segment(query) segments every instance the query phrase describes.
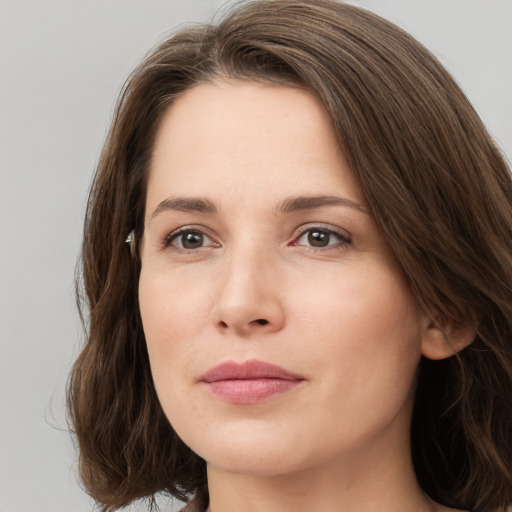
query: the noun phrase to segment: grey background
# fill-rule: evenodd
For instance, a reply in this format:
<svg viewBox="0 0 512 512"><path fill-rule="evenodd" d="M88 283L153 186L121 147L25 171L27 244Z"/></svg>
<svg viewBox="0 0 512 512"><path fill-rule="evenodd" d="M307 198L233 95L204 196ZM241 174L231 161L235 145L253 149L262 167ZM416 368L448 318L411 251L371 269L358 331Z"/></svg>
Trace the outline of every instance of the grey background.
<svg viewBox="0 0 512 512"><path fill-rule="evenodd" d="M0 0L0 512L84 512L92 510L93 504L81 490L76 479L76 456L66 431L64 389L70 365L78 352L81 333L74 303L73 273L79 246L87 190L112 113L114 101L126 76L143 55L175 26L186 21L206 21L223 2L209 0ZM355 4L371 9L404 27L435 52L460 83L510 160L512 149L512 0L351 0Z"/></svg>

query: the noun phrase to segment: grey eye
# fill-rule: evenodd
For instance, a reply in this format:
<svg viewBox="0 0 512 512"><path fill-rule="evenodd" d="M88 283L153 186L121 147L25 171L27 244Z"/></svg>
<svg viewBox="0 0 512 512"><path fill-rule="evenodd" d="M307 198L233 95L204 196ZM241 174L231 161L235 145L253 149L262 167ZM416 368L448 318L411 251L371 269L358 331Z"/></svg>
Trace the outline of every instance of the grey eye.
<svg viewBox="0 0 512 512"><path fill-rule="evenodd" d="M351 238L347 235L329 229L317 227L304 230L293 245L303 246L320 249L325 248L330 248L343 247L351 243Z"/></svg>
<svg viewBox="0 0 512 512"><path fill-rule="evenodd" d="M188 249L194 249L198 248L202 246L204 242L204 234L199 232L193 231L195 232L187 232L180 235L177 239L181 239L181 244L183 248Z"/></svg>
<svg viewBox="0 0 512 512"><path fill-rule="evenodd" d="M216 246L216 243L207 235L201 231L194 229L183 229L170 235L167 239L165 245L167 247L173 247L178 249L189 250L199 249L203 247L207 247Z"/></svg>

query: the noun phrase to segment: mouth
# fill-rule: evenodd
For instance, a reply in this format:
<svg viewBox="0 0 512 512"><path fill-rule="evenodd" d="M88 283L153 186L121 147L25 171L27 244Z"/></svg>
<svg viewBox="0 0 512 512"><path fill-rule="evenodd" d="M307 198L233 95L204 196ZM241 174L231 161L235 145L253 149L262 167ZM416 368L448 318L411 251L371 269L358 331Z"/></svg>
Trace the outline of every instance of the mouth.
<svg viewBox="0 0 512 512"><path fill-rule="evenodd" d="M242 363L231 361L224 362L208 371L199 379L214 396L230 403L247 404L260 402L293 389L306 379L302 376L288 371L276 365L256 360L250 360Z"/></svg>

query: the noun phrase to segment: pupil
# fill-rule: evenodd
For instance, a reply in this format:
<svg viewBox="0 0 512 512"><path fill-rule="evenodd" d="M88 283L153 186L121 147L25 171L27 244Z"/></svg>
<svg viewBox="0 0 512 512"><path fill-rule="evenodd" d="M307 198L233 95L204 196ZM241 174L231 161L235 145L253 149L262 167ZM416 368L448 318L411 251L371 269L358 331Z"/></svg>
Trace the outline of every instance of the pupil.
<svg viewBox="0 0 512 512"><path fill-rule="evenodd" d="M189 249L193 249L202 246L203 242L203 235L200 233L195 232L191 232L184 235L182 240L183 246L184 248Z"/></svg>
<svg viewBox="0 0 512 512"><path fill-rule="evenodd" d="M308 235L308 242L312 245L310 246L319 247L324 247L328 245L329 239L329 233L328 233L324 231L311 231Z"/></svg>

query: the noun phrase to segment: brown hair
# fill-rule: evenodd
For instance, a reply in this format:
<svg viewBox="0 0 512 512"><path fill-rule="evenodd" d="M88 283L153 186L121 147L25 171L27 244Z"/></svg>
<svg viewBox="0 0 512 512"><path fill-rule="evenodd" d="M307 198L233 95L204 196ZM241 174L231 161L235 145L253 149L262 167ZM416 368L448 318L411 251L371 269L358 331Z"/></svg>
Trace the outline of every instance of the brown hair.
<svg viewBox="0 0 512 512"><path fill-rule="evenodd" d="M163 414L153 385L137 299L139 265L124 242L131 229L142 235L146 180L156 129L169 104L186 90L221 77L299 85L310 89L321 99L334 122L341 146L382 233L399 261L421 306L433 316L435 312L453 322L470 322L477 331L475 342L458 355L441 361L422 360L412 427L412 452L418 480L430 497L446 505L475 510L504 511L512 502L512 186L510 171L471 105L450 76L426 49L399 28L369 12L330 0L257 0L237 7L217 25L204 25L181 30L154 49L133 73L122 91L89 197L82 254L82 280L79 287L83 311L88 310L86 325L87 341L71 372L68 394L70 418L80 451L80 473L86 489L108 512L163 491L184 500L194 493L207 498L205 462L181 441Z"/></svg>

